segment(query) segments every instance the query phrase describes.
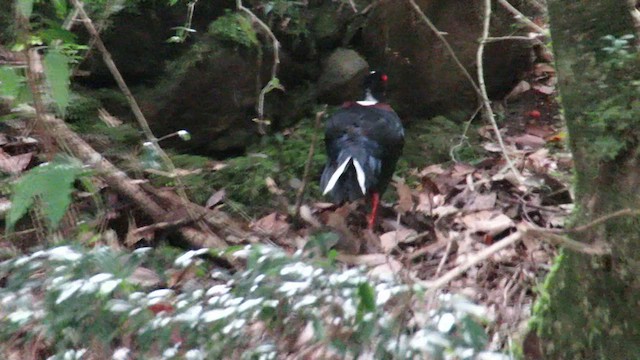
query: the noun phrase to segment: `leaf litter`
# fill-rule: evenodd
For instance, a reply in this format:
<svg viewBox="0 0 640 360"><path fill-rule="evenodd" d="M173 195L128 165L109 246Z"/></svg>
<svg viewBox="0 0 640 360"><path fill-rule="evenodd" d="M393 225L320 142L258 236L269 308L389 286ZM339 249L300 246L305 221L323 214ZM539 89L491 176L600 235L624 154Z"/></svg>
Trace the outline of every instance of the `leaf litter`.
<svg viewBox="0 0 640 360"><path fill-rule="evenodd" d="M246 225L264 242L274 243L291 250L302 248L315 232L331 230L338 235L339 261L352 266L367 265L371 274L409 274L417 279L431 280L465 262L477 252L515 232L520 224L532 224L544 228L561 228L572 209L572 198L569 188L572 164L571 155L561 148L567 134L558 124L558 107L552 95L555 91L555 71L550 64L537 64L527 80L520 83L508 99L511 103L506 110L507 124L501 131L508 155L525 178L524 185L515 180L509 172L491 127L484 126L477 129L484 142L482 146L487 152L486 157L474 163L433 164L410 172L419 180L395 179L394 184L398 200L395 204L386 204L379 215L376 233L362 231L367 226L364 214L369 204L354 204L337 208L331 204L320 202L302 205L304 224L297 223L284 210L275 211ZM494 348L503 348L509 337L521 330L523 323L529 318L536 295L535 289L544 278L556 253L555 247L541 241L525 237L514 246L499 251L488 260L478 264L440 289L444 293L460 293L489 309L495 319L489 330L493 335ZM28 168L38 148L34 143L0 133L0 171L12 175L18 175ZM141 267L134 276L138 281L158 284L157 275ZM212 193L206 206L213 209L225 201L227 194L224 189ZM286 191L269 177L264 179L269 193L280 196ZM226 162L215 162L210 171L218 171L227 166ZM9 202L8 198L0 196L0 204ZM174 282L186 281L182 276Z"/></svg>

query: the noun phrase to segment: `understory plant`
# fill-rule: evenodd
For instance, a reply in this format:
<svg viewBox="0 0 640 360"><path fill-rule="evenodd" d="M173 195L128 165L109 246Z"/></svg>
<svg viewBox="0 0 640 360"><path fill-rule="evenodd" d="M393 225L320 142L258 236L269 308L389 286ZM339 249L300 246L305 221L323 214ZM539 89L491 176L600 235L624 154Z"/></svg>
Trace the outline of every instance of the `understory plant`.
<svg viewBox="0 0 640 360"><path fill-rule="evenodd" d="M369 273L366 268L346 268L327 258L312 258L306 253L300 252L290 255L277 248L257 245L222 251L205 249L189 251L173 259L172 264L154 264L163 270L163 284L172 283L174 287L146 286L138 274L154 259L161 257L158 250L143 248L128 254L105 247L89 249L61 246L14 258L0 264L0 277L6 284L0 291L0 337L3 354L26 349L38 342L46 344L52 359L81 358L83 354L108 357L126 354L134 358L177 358L200 359L215 358L274 359L291 352L306 353L318 358L369 356L373 358L502 359L502 355L483 352L488 340L483 327L488 318L484 309L459 296L443 295L427 309L426 289L419 285L404 282L388 272ZM213 265L212 258L245 263L244 269L234 272Z"/></svg>

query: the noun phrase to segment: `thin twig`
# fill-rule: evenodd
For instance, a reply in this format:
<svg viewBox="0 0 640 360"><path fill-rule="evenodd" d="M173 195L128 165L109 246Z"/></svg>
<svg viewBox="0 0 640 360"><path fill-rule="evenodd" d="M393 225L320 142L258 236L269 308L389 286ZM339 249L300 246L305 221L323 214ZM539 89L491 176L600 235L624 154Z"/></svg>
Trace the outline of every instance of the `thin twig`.
<svg viewBox="0 0 640 360"><path fill-rule="evenodd" d="M531 227L522 235L527 236L537 237L552 244L564 247L577 252L589 255L605 255L611 252L610 248L605 243L592 243L590 244L574 240L564 236L559 235L543 228Z"/></svg>
<svg viewBox="0 0 640 360"><path fill-rule="evenodd" d="M482 250L472 256L464 263L454 268L435 280L429 281L420 281L419 283L426 287L428 292L434 291L440 288L459 276L465 273L469 269L480 262L487 259L499 251L519 241L522 237L522 232L516 232Z"/></svg>
<svg viewBox="0 0 640 360"><path fill-rule="evenodd" d="M257 108L258 118L260 121L264 120L264 98L269 91L273 89L273 85L277 79L277 74L280 61L279 52L280 43L268 25L264 22L249 9L242 5L242 0L236 0L236 6L238 10L243 12L249 16L267 35L271 39L273 48L273 62L270 81L263 87L259 95Z"/></svg>
<svg viewBox="0 0 640 360"><path fill-rule="evenodd" d="M578 233L586 231L611 219L626 216L640 216L640 210L626 208L600 217L588 223L574 228L568 229L548 229L554 233Z"/></svg>
<svg viewBox="0 0 640 360"><path fill-rule="evenodd" d="M158 144L158 140L153 133L150 127L138 104L113 60L110 53L104 44L97 30L94 26L90 18L85 11L82 3L78 0L70 0L74 7L78 10L78 14L80 19L91 36L95 40L95 44L101 53L104 61L122 92L125 96L139 125L144 133L147 140L153 144L164 164L171 173L175 173L176 169L173 163L167 154ZM185 204L189 201L182 182L179 175L175 179L177 186L177 191Z"/></svg>
<svg viewBox="0 0 640 360"><path fill-rule="evenodd" d="M515 19L521 22L527 26L532 30L543 35L547 35L547 31L529 19L524 15L517 9L511 5L508 1L504 0L498 0L499 3L508 11L513 14Z"/></svg>
<svg viewBox="0 0 640 360"><path fill-rule="evenodd" d="M461 135L459 143L451 147L449 154L451 159L456 163L458 163L459 162L455 154L457 150L457 149L461 148L468 139L467 134L471 124L473 120L481 109L482 109L483 105L479 105L476 109L472 114L467 122L466 121L465 127L463 131L463 134Z"/></svg>
<svg viewBox="0 0 640 360"><path fill-rule="evenodd" d="M444 45L450 55L456 64L462 72L474 89L478 96L483 97L480 89L471 75L460 61L455 52L449 43L444 37L441 33L424 13L414 0L408 0L411 5L420 17L426 24L435 34Z"/></svg>
<svg viewBox="0 0 640 360"><path fill-rule="evenodd" d="M198 218L192 218L188 217L179 219L174 221L160 222L138 228L133 231L134 234L141 234L147 232L156 231L160 230L173 229L183 226L187 225L192 224L203 219L208 215L207 212L203 212Z"/></svg>
<svg viewBox="0 0 640 360"><path fill-rule="evenodd" d="M478 81L481 93L481 99L483 103L485 115L492 125L494 131L498 142L508 166L518 182L523 184L523 177L515 167L511 159L508 154L501 135L493 112L485 85L483 63L483 56L486 40L489 36L490 21L491 15L491 0L484 0L485 6L483 29L481 40L477 52L477 69Z"/></svg>
<svg viewBox="0 0 640 360"><path fill-rule="evenodd" d="M450 239L449 240L445 249L445 251L437 268L436 272L434 276L439 276L449 256L454 240Z"/></svg>
<svg viewBox="0 0 640 360"><path fill-rule="evenodd" d="M571 229L545 229L529 224L524 224L520 230L514 233L473 255L464 263L451 270L435 280L431 281L418 281L430 292L437 290L459 276L478 263L488 258L499 251L515 243L526 236L532 236L551 243L557 245L565 247L571 250L590 255L605 255L610 253L611 251L607 244L588 244L570 239L559 234L577 233L586 231L611 219L626 216L640 216L640 210L626 208L600 217L584 225Z"/></svg>
<svg viewBox="0 0 640 360"><path fill-rule="evenodd" d="M524 41L535 42L539 42L539 40L534 37L522 36L503 36L501 37L488 37L485 41L486 43L504 41Z"/></svg>
<svg viewBox="0 0 640 360"><path fill-rule="evenodd" d="M315 123L314 124L312 138L303 174L302 181L301 185L297 192L296 197L294 217L298 217L300 213L300 208L303 201L307 183L308 183L310 174L311 164L312 163L318 136L318 131L320 127L322 117L323 117L326 111L326 105L324 109L316 113Z"/></svg>

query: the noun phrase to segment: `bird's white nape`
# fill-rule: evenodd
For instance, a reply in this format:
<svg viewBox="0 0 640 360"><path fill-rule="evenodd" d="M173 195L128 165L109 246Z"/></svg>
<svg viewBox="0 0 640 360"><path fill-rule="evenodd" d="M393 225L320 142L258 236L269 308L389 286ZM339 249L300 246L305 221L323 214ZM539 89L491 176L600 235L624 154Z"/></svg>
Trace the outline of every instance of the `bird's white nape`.
<svg viewBox="0 0 640 360"><path fill-rule="evenodd" d="M367 89L366 91L365 98L364 100L358 101L356 102L360 105L365 106L370 106L375 105L379 102L372 94L370 89Z"/></svg>
<svg viewBox="0 0 640 360"><path fill-rule="evenodd" d="M363 195L367 194L366 193L366 189L365 185L366 177L364 172L359 162L355 159L353 159L353 164L355 169L358 182L359 185Z"/></svg>
<svg viewBox="0 0 640 360"><path fill-rule="evenodd" d="M337 183L342 174L344 173L349 163L352 159L352 157L348 157L336 170L331 176L323 192L323 195L325 195L333 189Z"/></svg>

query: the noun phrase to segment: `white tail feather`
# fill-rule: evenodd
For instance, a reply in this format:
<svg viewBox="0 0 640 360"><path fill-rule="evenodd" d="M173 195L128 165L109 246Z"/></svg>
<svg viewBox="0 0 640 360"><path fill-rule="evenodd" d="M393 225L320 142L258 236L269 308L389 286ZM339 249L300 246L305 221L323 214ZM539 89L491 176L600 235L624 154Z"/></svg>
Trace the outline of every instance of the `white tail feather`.
<svg viewBox="0 0 640 360"><path fill-rule="evenodd" d="M353 158L354 169L355 167L358 183L359 185L363 195L367 194L366 193L365 181L366 179L365 174L361 166L357 160Z"/></svg>
<svg viewBox="0 0 640 360"><path fill-rule="evenodd" d="M352 157L348 157L336 170L331 176L323 192L323 195L325 195L332 190L341 176L345 171L350 161L351 161Z"/></svg>

